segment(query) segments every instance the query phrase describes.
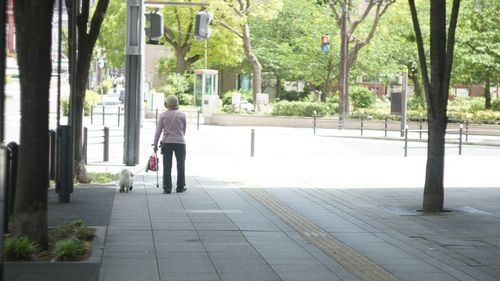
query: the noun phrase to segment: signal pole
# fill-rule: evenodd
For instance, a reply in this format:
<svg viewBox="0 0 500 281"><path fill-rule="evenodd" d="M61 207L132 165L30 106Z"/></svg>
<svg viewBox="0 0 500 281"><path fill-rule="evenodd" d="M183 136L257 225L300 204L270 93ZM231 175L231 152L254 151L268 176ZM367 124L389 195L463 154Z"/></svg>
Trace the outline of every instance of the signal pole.
<svg viewBox="0 0 500 281"><path fill-rule="evenodd" d="M340 70L339 89L340 93L339 106L339 129L344 129L344 119L346 114L348 110L347 87L347 59L348 55L347 42L347 30L346 21L347 9L345 1L342 4L341 29L341 34L340 63Z"/></svg>

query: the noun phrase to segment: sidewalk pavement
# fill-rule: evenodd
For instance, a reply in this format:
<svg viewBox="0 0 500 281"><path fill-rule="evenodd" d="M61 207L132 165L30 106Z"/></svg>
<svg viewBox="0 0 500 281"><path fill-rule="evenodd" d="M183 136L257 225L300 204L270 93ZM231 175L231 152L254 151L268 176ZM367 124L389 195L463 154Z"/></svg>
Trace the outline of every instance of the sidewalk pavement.
<svg viewBox="0 0 500 281"><path fill-rule="evenodd" d="M500 183L497 176L500 150L468 148L462 156L455 155L455 147L448 148L445 166L445 208L449 211L438 215L424 215L417 210L421 208L425 170L425 149L413 148L407 158L402 157L401 142L334 138L326 134L313 136L310 130L283 128L256 128L255 156L250 158L250 128L202 126L198 132L195 126L189 126L187 138L187 193L165 195L156 187L156 174L140 172L134 179L134 190L130 193L118 193L116 185L76 187L70 204L56 204L52 190L49 199L50 224L55 225L64 219L83 219L90 225L105 228L100 260L92 264L56 263L29 266L15 276L15 266L10 263L5 266L7 280L97 280L101 281L212 280L438 280L500 280ZM146 163L153 132L153 124L145 124L141 136L141 163ZM88 170L106 170L114 172L122 168L120 148L116 147L109 165L88 164ZM142 164L130 169L137 172Z"/></svg>

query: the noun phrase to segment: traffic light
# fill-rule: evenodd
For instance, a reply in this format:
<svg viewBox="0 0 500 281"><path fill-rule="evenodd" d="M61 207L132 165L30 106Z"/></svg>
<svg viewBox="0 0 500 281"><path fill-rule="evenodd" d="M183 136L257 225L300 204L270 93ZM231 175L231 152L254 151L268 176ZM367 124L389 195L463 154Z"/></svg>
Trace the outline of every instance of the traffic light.
<svg viewBox="0 0 500 281"><path fill-rule="evenodd" d="M206 40L210 37L211 31L209 25L212 19L212 14L208 12L205 10L206 11L201 11L196 13L195 22L195 33L194 35L196 40Z"/></svg>
<svg viewBox="0 0 500 281"><path fill-rule="evenodd" d="M330 40L329 36L325 34L321 38L321 44L322 42L321 48L324 53L328 53L330 50Z"/></svg>
<svg viewBox="0 0 500 281"><path fill-rule="evenodd" d="M148 36L151 42L157 42L163 35L163 15L160 13L155 12L145 13L146 20L149 21L149 27L145 28L146 37L147 36Z"/></svg>

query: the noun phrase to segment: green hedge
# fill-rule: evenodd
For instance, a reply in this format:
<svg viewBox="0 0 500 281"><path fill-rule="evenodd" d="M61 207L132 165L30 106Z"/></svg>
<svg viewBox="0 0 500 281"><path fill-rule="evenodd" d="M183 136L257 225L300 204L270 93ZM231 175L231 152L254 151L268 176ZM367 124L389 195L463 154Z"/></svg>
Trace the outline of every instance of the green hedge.
<svg viewBox="0 0 500 281"><path fill-rule="evenodd" d="M85 95L84 108L84 115L86 116L90 115L90 113L91 107L95 107L99 98L99 94L91 90L87 90ZM61 98L61 109L64 116L68 116L69 110L69 96L64 96L62 97Z"/></svg>
<svg viewBox="0 0 500 281"><path fill-rule="evenodd" d="M500 112L496 111L484 110L482 111L471 112L461 111L448 111L447 115L450 123L464 123L467 121L475 123L492 124L500 124ZM368 117L379 120L384 120L386 117L390 120L400 120L400 115L391 115L389 109L365 109L363 110L358 110L354 111L351 115L352 118L360 118L361 116ZM427 120L427 115L426 111L422 110L407 110L407 121L418 121L421 119L425 121Z"/></svg>
<svg viewBox="0 0 500 281"><path fill-rule="evenodd" d="M317 115L324 116L335 115L338 111L338 104L328 103L323 103L301 102L295 102L283 101L274 104L272 114L274 116L313 116L315 110Z"/></svg>

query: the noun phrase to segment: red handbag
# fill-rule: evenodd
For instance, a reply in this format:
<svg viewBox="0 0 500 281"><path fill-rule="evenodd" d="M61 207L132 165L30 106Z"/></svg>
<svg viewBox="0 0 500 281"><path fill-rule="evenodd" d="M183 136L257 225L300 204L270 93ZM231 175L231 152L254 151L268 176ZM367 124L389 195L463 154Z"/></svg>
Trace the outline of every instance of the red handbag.
<svg viewBox="0 0 500 281"><path fill-rule="evenodd" d="M156 154L152 154L149 159L148 164L146 170L146 171L150 170L151 171L157 171L159 167L158 158Z"/></svg>

